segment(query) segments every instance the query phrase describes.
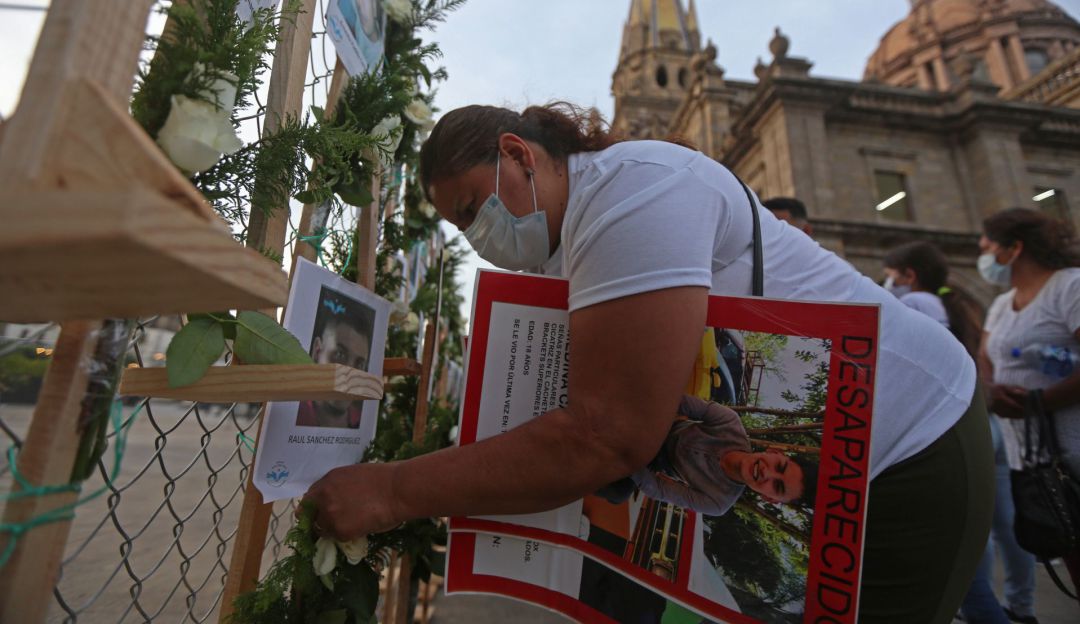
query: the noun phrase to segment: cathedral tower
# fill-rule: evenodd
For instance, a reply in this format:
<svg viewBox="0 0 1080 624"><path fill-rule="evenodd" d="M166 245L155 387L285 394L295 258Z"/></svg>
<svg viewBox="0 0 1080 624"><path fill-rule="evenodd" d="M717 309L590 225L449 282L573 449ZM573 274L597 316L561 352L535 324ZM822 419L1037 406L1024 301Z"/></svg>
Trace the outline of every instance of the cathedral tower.
<svg viewBox="0 0 1080 624"><path fill-rule="evenodd" d="M684 10L682 0L631 0L630 12L624 28L618 64L613 75L612 92L615 99L615 111L612 126L614 130L635 138L661 138L665 135L671 119L687 92L691 77L690 60L701 48L694 0Z"/></svg>

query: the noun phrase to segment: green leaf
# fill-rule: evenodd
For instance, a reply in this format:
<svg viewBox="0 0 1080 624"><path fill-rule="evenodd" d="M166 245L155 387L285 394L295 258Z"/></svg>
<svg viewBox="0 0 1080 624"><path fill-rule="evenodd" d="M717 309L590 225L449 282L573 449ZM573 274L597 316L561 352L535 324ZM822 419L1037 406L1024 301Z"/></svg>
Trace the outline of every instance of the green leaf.
<svg viewBox="0 0 1080 624"><path fill-rule="evenodd" d="M366 565L362 564L353 566L345 566L341 572L342 578L337 595L343 605L356 616L358 620L363 621L362 617L373 617L377 605L379 593L379 575Z"/></svg>
<svg viewBox="0 0 1080 624"><path fill-rule="evenodd" d="M316 203L316 193L314 189L311 189L300 192L293 197L299 202L305 204L312 204Z"/></svg>
<svg viewBox="0 0 1080 624"><path fill-rule="evenodd" d="M237 320L238 326L234 343L234 352L241 362L248 364L313 364L312 359L296 338L271 318L258 312L246 311L239 313Z"/></svg>
<svg viewBox="0 0 1080 624"><path fill-rule="evenodd" d="M201 318L206 318L221 324L224 336L228 340L234 340L236 336L236 318L229 311L224 312L198 313L188 315L189 322Z"/></svg>
<svg viewBox="0 0 1080 624"><path fill-rule="evenodd" d="M351 181L338 184L334 187L334 191L340 196L343 202L350 205L360 207L369 205L373 200L373 196L369 187L362 181L364 177L354 172Z"/></svg>
<svg viewBox="0 0 1080 624"><path fill-rule="evenodd" d="M319 613L315 620L317 624L343 624L347 623L348 613L346 609L337 609L330 611L326 611Z"/></svg>
<svg viewBox="0 0 1080 624"><path fill-rule="evenodd" d="M166 356L168 382L170 387L179 387L188 385L200 379L211 365L220 357L225 347L225 341L222 325L211 318L194 318L173 337L167 349Z"/></svg>
<svg viewBox="0 0 1080 624"><path fill-rule="evenodd" d="M311 106L311 111L316 120L320 121L325 119L325 111L323 107L315 106Z"/></svg>

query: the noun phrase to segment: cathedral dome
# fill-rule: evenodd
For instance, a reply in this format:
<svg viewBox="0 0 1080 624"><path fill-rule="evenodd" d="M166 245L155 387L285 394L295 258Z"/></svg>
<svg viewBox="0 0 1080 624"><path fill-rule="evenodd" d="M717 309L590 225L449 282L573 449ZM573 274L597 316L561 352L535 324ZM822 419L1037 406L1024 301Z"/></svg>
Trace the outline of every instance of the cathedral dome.
<svg viewBox="0 0 1080 624"><path fill-rule="evenodd" d="M1048 62L1062 56L1080 43L1080 25L1049 0L911 0L911 12L886 33L867 63L864 77L869 80L901 86L915 86L932 89L946 88L949 82L948 67L957 57L974 54L977 60L985 63L994 82L1004 87L1012 86L1036 73Z"/></svg>

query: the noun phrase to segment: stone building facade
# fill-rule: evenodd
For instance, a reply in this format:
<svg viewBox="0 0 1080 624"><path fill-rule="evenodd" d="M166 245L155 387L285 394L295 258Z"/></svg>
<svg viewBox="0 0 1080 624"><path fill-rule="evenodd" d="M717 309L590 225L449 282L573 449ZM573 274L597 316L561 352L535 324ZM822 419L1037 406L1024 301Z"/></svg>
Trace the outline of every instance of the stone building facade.
<svg viewBox="0 0 1080 624"><path fill-rule="evenodd" d="M1037 207L1080 225L1080 23L1046 0L911 0L911 14L887 32L869 60L862 82L812 77L810 60L789 55L791 43L778 29L769 45L771 63L758 62L755 82L726 80L711 41L702 46L693 0L685 8L680 0L632 0L612 88L616 103L612 128L635 138L681 135L733 170L763 198L794 195L807 204L819 243L842 255L868 275L880 277L882 254L894 245L918 238L938 243L954 265L954 281L985 303L995 294L973 272L981 220L999 210L1015 206Z"/></svg>

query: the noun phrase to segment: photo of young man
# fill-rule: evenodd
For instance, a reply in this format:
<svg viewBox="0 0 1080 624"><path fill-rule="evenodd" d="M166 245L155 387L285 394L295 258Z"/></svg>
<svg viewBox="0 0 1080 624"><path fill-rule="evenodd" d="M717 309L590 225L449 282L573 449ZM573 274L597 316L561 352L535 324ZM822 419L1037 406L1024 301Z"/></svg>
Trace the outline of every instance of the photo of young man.
<svg viewBox="0 0 1080 624"><path fill-rule="evenodd" d="M340 364L366 371L371 353L372 337L375 319L374 309L323 285L320 292L309 352L316 364ZM297 426L345 428L357 429L360 424L363 401L305 401L300 403L296 421Z"/></svg>

